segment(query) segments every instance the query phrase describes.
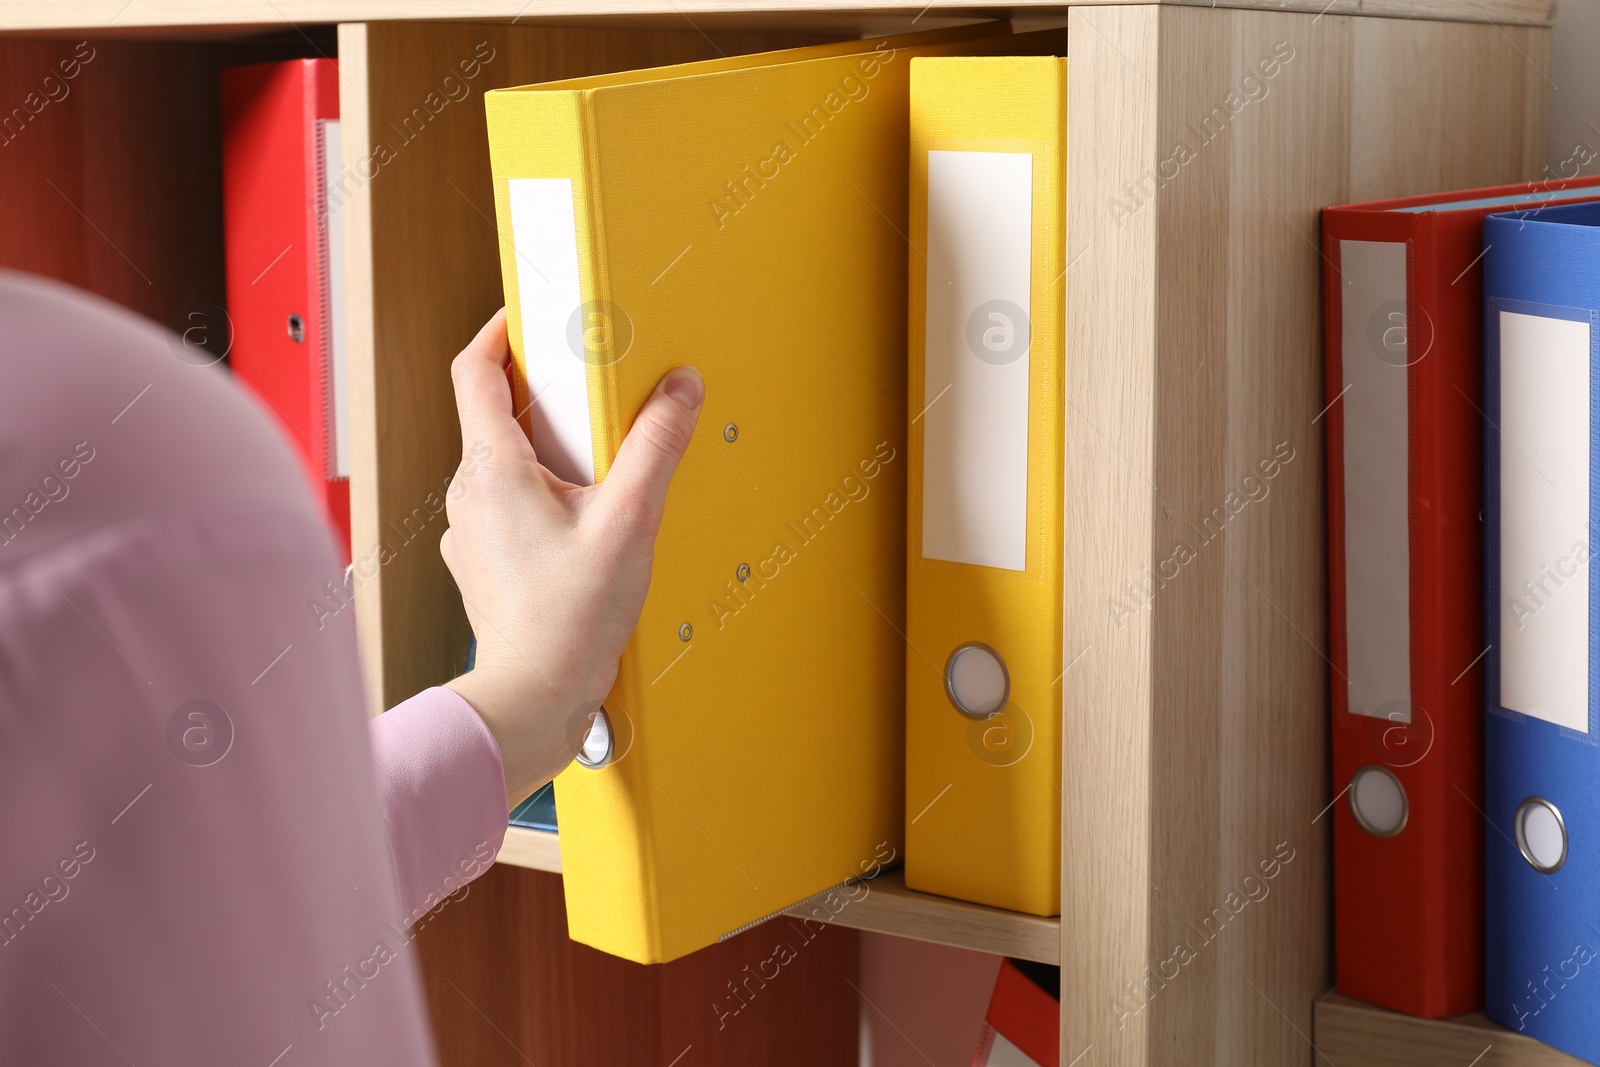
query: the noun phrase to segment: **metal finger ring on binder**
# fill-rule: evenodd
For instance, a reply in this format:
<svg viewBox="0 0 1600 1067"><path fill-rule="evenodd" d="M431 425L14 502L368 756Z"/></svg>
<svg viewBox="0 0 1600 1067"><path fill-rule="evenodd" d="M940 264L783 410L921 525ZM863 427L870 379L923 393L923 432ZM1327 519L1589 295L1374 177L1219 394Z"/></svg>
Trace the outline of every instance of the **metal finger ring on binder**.
<svg viewBox="0 0 1600 1067"><path fill-rule="evenodd" d="M1567 833L1563 816L1553 803L1541 797L1531 796L1524 800L1517 809L1514 821L1516 843L1524 859L1536 870L1545 874L1553 873L1564 865L1568 849Z"/></svg>
<svg viewBox="0 0 1600 1067"><path fill-rule="evenodd" d="M1009 674L1004 661L998 652L989 645L978 642L967 642L957 647L948 658L944 673L945 691L953 706L964 716L977 720L985 720L1004 709L1009 699Z"/></svg>
<svg viewBox="0 0 1600 1067"><path fill-rule="evenodd" d="M576 759L583 766L590 769L599 769L610 763L614 750L614 735L606 708L602 707L595 713Z"/></svg>
<svg viewBox="0 0 1600 1067"><path fill-rule="evenodd" d="M1349 787L1350 809L1357 822L1367 833L1379 838L1392 838L1404 829L1409 817L1409 803L1404 787L1390 769L1376 764L1369 764L1360 768L1352 775Z"/></svg>

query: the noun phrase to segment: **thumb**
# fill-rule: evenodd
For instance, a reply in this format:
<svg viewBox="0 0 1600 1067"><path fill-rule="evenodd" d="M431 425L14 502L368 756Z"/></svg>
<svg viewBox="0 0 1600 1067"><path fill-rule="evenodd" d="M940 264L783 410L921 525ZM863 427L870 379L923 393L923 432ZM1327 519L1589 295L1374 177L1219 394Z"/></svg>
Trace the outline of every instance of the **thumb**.
<svg viewBox="0 0 1600 1067"><path fill-rule="evenodd" d="M680 367L668 373L657 386L637 416L602 485L602 497L611 501L627 501L629 508L659 521L670 481L679 461L691 442L705 393L705 385L699 372L693 367Z"/></svg>
<svg viewBox="0 0 1600 1067"><path fill-rule="evenodd" d="M451 371L458 411L464 455L476 442L485 441L496 446L525 439L512 413L512 394L506 374L511 357L506 328L505 313L503 307L484 325L473 339L452 362Z"/></svg>

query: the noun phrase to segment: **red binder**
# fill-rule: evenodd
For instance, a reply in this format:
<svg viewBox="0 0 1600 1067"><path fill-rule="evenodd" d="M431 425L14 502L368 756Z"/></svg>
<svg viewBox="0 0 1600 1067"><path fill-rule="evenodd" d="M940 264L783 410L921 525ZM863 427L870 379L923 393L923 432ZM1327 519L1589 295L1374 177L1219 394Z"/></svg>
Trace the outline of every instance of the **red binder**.
<svg viewBox="0 0 1600 1067"><path fill-rule="evenodd" d="M349 556L348 432L344 420L342 249L336 213L339 200L338 78L335 60L309 59L234 68L221 72L224 216L227 306L234 333L229 359L233 372L270 406L296 448L310 484L336 530L347 563Z"/></svg>
<svg viewBox="0 0 1600 1067"><path fill-rule="evenodd" d="M1060 1061L1060 1035L1059 968L1031 962L1006 959L1001 964L986 1017L986 1024L971 1067L1057 1067Z"/></svg>
<svg viewBox="0 0 1600 1067"><path fill-rule="evenodd" d="M1326 386L1332 717L1336 988L1344 995L1410 1014L1434 1019L1477 1010L1483 1003L1483 552L1482 223L1488 213L1600 197L1600 179L1518 185L1329 208L1322 213L1326 311Z"/></svg>

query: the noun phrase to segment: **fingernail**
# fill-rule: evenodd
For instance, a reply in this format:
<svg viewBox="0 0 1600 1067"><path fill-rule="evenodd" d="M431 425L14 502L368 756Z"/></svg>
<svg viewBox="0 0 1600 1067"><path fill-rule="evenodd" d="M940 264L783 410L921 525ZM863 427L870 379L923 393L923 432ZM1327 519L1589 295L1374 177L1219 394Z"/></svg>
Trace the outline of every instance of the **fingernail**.
<svg viewBox="0 0 1600 1067"><path fill-rule="evenodd" d="M702 377L694 367L681 367L670 373L663 384L663 392L691 411L697 411L703 401L705 389Z"/></svg>

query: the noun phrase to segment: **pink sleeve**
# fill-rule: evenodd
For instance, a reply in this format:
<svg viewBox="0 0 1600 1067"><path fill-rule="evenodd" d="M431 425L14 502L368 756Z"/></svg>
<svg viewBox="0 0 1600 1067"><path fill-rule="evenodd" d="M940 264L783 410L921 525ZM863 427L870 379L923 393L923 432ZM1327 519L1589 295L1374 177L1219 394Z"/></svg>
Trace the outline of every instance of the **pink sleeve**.
<svg viewBox="0 0 1600 1067"><path fill-rule="evenodd" d="M490 866L503 841L508 817L503 767L497 743L480 717L459 694L443 686L421 692L373 720L370 726L381 809L391 848L402 909L413 923Z"/></svg>
<svg viewBox="0 0 1600 1067"><path fill-rule="evenodd" d="M496 751L463 705L426 693L381 726L386 812L379 805L372 730L366 717L352 611L332 597L345 569L277 416L219 367L195 366L178 339L151 322L63 285L0 271L0 594L0 1048L0 1064L381 1064L385 1067L436 1067L421 976L405 925L418 900L401 905L389 835L404 843L398 867L413 898L463 860L475 874L491 861L506 819Z"/></svg>

